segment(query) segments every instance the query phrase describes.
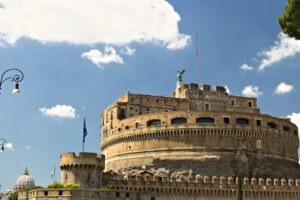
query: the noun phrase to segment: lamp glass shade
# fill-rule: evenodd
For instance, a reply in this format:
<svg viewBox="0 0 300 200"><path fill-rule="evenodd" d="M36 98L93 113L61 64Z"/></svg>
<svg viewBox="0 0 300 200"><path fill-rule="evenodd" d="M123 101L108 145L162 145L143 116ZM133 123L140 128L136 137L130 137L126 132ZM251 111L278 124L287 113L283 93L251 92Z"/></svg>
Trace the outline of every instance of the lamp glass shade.
<svg viewBox="0 0 300 200"><path fill-rule="evenodd" d="M18 82L17 82L14 89L13 89L12 93L15 94L20 94L19 86Z"/></svg>

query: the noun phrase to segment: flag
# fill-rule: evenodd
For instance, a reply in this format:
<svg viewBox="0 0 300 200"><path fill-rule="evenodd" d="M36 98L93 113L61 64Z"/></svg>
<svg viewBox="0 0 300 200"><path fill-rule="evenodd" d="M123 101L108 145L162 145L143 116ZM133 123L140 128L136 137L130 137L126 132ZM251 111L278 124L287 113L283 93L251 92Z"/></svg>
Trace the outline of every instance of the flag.
<svg viewBox="0 0 300 200"><path fill-rule="evenodd" d="M85 124L85 119L84 117L83 131L83 143L85 143L85 138L87 134L86 123Z"/></svg>
<svg viewBox="0 0 300 200"><path fill-rule="evenodd" d="M51 178L53 178L55 174L55 165L51 173Z"/></svg>

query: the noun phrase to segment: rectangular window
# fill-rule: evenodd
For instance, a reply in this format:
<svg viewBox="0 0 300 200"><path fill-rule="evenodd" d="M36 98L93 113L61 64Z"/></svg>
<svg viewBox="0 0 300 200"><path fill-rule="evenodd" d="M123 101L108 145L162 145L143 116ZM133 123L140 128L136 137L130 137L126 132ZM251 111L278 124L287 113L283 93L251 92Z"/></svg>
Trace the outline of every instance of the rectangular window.
<svg viewBox="0 0 300 200"><path fill-rule="evenodd" d="M128 194L130 193L126 193L126 198L129 198L130 195Z"/></svg>
<svg viewBox="0 0 300 200"><path fill-rule="evenodd" d="M113 120L113 111L111 111L111 120Z"/></svg>
<svg viewBox="0 0 300 200"><path fill-rule="evenodd" d="M156 103L159 103L159 100L156 100Z"/></svg>
<svg viewBox="0 0 300 200"><path fill-rule="evenodd" d="M166 109L163 111L167 112L170 110Z"/></svg>
<svg viewBox="0 0 300 200"><path fill-rule="evenodd" d="M44 194L44 196L48 196L48 191L45 191Z"/></svg>
<svg viewBox="0 0 300 200"><path fill-rule="evenodd" d="M120 193L118 192L116 192L116 196L117 198L120 197Z"/></svg>
<svg viewBox="0 0 300 200"><path fill-rule="evenodd" d="M231 99L230 102L232 106L235 106L235 100L233 99Z"/></svg>
<svg viewBox="0 0 300 200"><path fill-rule="evenodd" d="M205 109L207 112L210 108L209 109L209 104L205 104Z"/></svg>
<svg viewBox="0 0 300 200"><path fill-rule="evenodd" d="M129 110L133 111L131 110L135 109L131 106L130 108L129 106Z"/></svg>
<svg viewBox="0 0 300 200"><path fill-rule="evenodd" d="M252 107L252 102L250 100L248 103L248 107Z"/></svg>
<svg viewBox="0 0 300 200"><path fill-rule="evenodd" d="M146 112L150 112L150 108L146 108Z"/></svg>
<svg viewBox="0 0 300 200"><path fill-rule="evenodd" d="M139 128L139 122L136 122L136 128Z"/></svg>
<svg viewBox="0 0 300 200"><path fill-rule="evenodd" d="M131 102L134 102L134 98L131 98Z"/></svg>
<svg viewBox="0 0 300 200"><path fill-rule="evenodd" d="M230 123L230 119L228 117L224 117L224 124L229 124Z"/></svg>
<svg viewBox="0 0 300 200"><path fill-rule="evenodd" d="M261 126L261 120L256 120L256 124L257 126Z"/></svg>

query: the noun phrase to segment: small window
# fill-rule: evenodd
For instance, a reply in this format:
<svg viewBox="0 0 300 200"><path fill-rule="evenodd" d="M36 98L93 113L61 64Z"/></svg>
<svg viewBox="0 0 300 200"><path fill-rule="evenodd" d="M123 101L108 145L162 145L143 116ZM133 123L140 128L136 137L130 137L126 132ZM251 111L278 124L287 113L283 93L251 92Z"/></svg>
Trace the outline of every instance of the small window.
<svg viewBox="0 0 300 200"><path fill-rule="evenodd" d="M151 200L155 200L155 197L151 197Z"/></svg>
<svg viewBox="0 0 300 200"><path fill-rule="evenodd" d="M146 108L146 112L150 112L150 108Z"/></svg>
<svg viewBox="0 0 300 200"><path fill-rule="evenodd" d="M118 128L118 131L121 131L121 128Z"/></svg>
<svg viewBox="0 0 300 200"><path fill-rule="evenodd" d="M164 112L168 112L170 110L166 109L165 108Z"/></svg>
<svg viewBox="0 0 300 200"><path fill-rule="evenodd" d="M139 122L136 122L136 128L139 128Z"/></svg>
<svg viewBox="0 0 300 200"><path fill-rule="evenodd" d="M135 109L131 106L130 108L129 106L129 110L131 110L131 111Z"/></svg>
<svg viewBox="0 0 300 200"><path fill-rule="evenodd" d="M134 102L134 98L131 98L131 102Z"/></svg>
<svg viewBox="0 0 300 200"><path fill-rule="evenodd" d="M111 120L113 120L113 111L111 111Z"/></svg>
<svg viewBox="0 0 300 200"><path fill-rule="evenodd" d="M128 193L126 193L126 198L129 198L130 194Z"/></svg>
<svg viewBox="0 0 300 200"><path fill-rule="evenodd" d="M164 99L164 103L167 103L166 99L165 101Z"/></svg>
<svg viewBox="0 0 300 200"><path fill-rule="evenodd" d="M290 131L290 127L287 126L283 126L283 130L286 131Z"/></svg>
<svg viewBox="0 0 300 200"><path fill-rule="evenodd" d="M161 121L159 120L150 120L152 121L148 121L147 124L148 127L155 126L160 126L161 125Z"/></svg>
<svg viewBox="0 0 300 200"><path fill-rule="evenodd" d="M231 98L230 103L232 106L235 106L235 101L236 100L232 99Z"/></svg>
<svg viewBox="0 0 300 200"><path fill-rule="evenodd" d="M271 122L268 122L267 124L267 128L272 128L273 129L277 127L275 123Z"/></svg>
<svg viewBox="0 0 300 200"><path fill-rule="evenodd" d="M48 196L48 191L44 191L44 196Z"/></svg>
<svg viewBox="0 0 300 200"><path fill-rule="evenodd" d="M159 103L159 100L156 100L156 103Z"/></svg>
<svg viewBox="0 0 300 200"><path fill-rule="evenodd" d="M117 198L120 197L120 193L118 192L116 192L116 196Z"/></svg>
<svg viewBox="0 0 300 200"><path fill-rule="evenodd" d="M214 124L214 119L212 118L197 118L196 121L197 124Z"/></svg>
<svg viewBox="0 0 300 200"><path fill-rule="evenodd" d="M248 125L249 124L249 120L247 119L241 118L237 118L236 120L236 124L241 125Z"/></svg>
<svg viewBox="0 0 300 200"><path fill-rule="evenodd" d="M210 105L209 104L205 104L205 109L206 111L210 110Z"/></svg>
<svg viewBox="0 0 300 200"><path fill-rule="evenodd" d="M229 124L230 123L230 119L228 117L224 117L224 124Z"/></svg>
<svg viewBox="0 0 300 200"><path fill-rule="evenodd" d="M62 196L62 191L59 191L59 196Z"/></svg>
<svg viewBox="0 0 300 200"><path fill-rule="evenodd" d="M256 120L256 124L257 126L261 126L261 120Z"/></svg>
<svg viewBox="0 0 300 200"><path fill-rule="evenodd" d="M129 144L128 147L128 149L131 149L132 148Z"/></svg>
<svg viewBox="0 0 300 200"><path fill-rule="evenodd" d="M125 129L128 130L129 128L129 126L126 126Z"/></svg>
<svg viewBox="0 0 300 200"><path fill-rule="evenodd" d="M185 118L176 118L171 120L171 124L186 124L187 123L187 119Z"/></svg>
<svg viewBox="0 0 300 200"><path fill-rule="evenodd" d="M150 102L150 99L147 99L148 102Z"/></svg>
<svg viewBox="0 0 300 200"><path fill-rule="evenodd" d="M252 102L250 100L248 103L248 107L252 107Z"/></svg>

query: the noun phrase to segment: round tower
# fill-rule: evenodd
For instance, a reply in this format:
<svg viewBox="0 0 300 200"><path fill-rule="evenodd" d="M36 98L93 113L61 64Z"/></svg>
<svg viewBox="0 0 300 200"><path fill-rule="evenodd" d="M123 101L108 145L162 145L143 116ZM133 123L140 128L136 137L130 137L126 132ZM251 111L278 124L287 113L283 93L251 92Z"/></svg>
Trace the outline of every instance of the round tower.
<svg viewBox="0 0 300 200"><path fill-rule="evenodd" d="M102 177L104 166L104 156L100 154L88 152L80 152L78 156L73 152L67 152L60 155L61 180L61 184L69 184L73 183L77 184L82 188L97 188L101 187L102 183Z"/></svg>

